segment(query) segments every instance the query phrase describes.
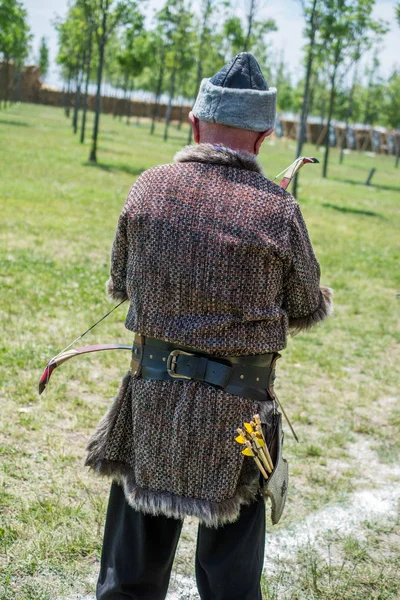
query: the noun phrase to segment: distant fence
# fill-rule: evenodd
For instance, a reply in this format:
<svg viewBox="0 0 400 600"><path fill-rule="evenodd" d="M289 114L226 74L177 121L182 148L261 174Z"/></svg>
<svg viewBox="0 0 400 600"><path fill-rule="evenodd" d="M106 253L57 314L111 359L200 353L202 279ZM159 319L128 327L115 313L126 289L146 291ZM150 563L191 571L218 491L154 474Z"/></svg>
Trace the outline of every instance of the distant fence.
<svg viewBox="0 0 400 600"><path fill-rule="evenodd" d="M329 134L329 141L331 146L342 147L353 150L364 151L372 151L379 154L399 155L400 151L400 130L390 130L386 128L378 126L372 126L359 124L346 126L344 122L332 122ZM314 117L309 117L306 127L306 142L320 146L325 144L327 133L327 123ZM283 137L294 140L297 139L299 126L299 117L290 115L278 115L277 122L276 133L278 137Z"/></svg>
<svg viewBox="0 0 400 600"><path fill-rule="evenodd" d="M107 96L101 96L101 112L110 114L137 117L152 118L155 106L155 102L147 102ZM44 86L39 92L37 98L36 102L42 104L54 106L64 106L66 101L70 104L71 108L74 106L76 99L76 93L72 91L67 99L67 92L63 92L58 90L49 89ZM171 117L171 121L185 120L192 107L172 106ZM95 95L88 95L87 101L89 110L94 110L95 104ZM159 104L157 114L159 118L163 118L167 109L167 105ZM83 102L83 93L81 96L81 107Z"/></svg>
<svg viewBox="0 0 400 600"><path fill-rule="evenodd" d="M28 66L21 72L16 71L12 63L6 65L0 61L0 100L6 98L10 100L43 104L62 107L66 102L73 108L76 98L75 92L71 92L67 98L67 92L54 89L44 85L40 78L39 68L35 66ZM330 145L361 151L371 151L381 154L400 155L400 131L377 126L372 126L357 124L346 127L344 123L334 122L331 126L329 133ZM135 117L152 118L154 111L155 103L108 96L101 96L101 111L105 113ZM298 136L299 122L298 116L287 113L283 113L277 116L275 135L279 137L295 140ZM328 134L326 121L313 117L309 117L306 128L306 141L319 146L324 144ZM191 105L179 106L173 105L171 113L171 121L186 121ZM159 120L165 117L167 104L163 103L158 106L157 116ZM88 95L88 108L94 111L95 95Z"/></svg>

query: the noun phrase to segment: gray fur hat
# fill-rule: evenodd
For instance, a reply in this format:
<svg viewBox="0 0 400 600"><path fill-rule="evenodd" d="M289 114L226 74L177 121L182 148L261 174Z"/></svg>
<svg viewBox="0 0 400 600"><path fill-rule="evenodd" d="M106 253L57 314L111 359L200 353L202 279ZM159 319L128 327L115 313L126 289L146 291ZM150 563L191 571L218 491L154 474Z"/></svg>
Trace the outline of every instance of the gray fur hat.
<svg viewBox="0 0 400 600"><path fill-rule="evenodd" d="M236 56L215 75L210 79L203 79L200 88L195 104L192 110L194 116L203 121L207 121L244 129L262 132L275 127L276 109L276 88L269 88L263 76L260 68L254 56L246 52L242 52Z"/></svg>

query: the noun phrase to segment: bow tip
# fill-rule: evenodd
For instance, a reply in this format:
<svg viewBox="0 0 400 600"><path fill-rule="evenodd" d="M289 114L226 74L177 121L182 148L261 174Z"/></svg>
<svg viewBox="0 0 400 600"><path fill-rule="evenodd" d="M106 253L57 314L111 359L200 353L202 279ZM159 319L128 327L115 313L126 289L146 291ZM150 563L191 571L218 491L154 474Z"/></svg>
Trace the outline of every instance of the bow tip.
<svg viewBox="0 0 400 600"><path fill-rule="evenodd" d="M46 384L41 382L40 381L38 388L39 395L41 395L46 388Z"/></svg>

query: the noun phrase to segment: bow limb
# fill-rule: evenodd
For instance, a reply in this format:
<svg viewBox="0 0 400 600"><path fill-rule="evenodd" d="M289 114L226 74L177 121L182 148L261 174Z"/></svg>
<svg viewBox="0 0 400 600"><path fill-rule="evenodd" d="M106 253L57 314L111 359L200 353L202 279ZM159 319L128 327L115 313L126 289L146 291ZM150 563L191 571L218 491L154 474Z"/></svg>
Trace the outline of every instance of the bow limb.
<svg viewBox="0 0 400 600"><path fill-rule="evenodd" d="M39 395L43 392L47 385L54 370L63 363L77 356L89 353L111 350L132 350L132 345L108 344L98 344L96 345L91 345L69 350L61 353L50 360L47 365L40 379L39 386Z"/></svg>
<svg viewBox="0 0 400 600"><path fill-rule="evenodd" d="M299 157L284 171L277 175L275 179L284 173L284 176L280 182L279 186L286 190L292 180L301 168L306 164L312 164L319 163L318 159L314 157Z"/></svg>

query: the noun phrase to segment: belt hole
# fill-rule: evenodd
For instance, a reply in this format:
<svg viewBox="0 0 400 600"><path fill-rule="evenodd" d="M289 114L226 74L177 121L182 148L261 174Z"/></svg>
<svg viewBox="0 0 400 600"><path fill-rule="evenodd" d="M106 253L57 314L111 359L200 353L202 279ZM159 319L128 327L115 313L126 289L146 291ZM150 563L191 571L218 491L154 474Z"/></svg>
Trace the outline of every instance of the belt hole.
<svg viewBox="0 0 400 600"><path fill-rule="evenodd" d="M150 353L149 358L152 359L153 357L152 353L151 355Z"/></svg>
<svg viewBox="0 0 400 600"><path fill-rule="evenodd" d="M165 362L166 362L166 358L164 357L162 357L162 361Z"/></svg>
<svg viewBox="0 0 400 600"><path fill-rule="evenodd" d="M257 376L256 381L259 382L260 378L258 377Z"/></svg>
<svg viewBox="0 0 400 600"><path fill-rule="evenodd" d="M240 375L240 379L244 379L244 375L242 375L244 374Z"/></svg>

